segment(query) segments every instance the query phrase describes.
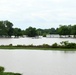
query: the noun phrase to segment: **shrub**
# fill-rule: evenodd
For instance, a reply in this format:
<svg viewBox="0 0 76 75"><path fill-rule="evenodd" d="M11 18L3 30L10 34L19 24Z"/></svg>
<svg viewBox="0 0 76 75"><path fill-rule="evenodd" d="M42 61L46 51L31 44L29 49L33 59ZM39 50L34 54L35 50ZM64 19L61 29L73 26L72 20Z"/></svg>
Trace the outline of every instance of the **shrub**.
<svg viewBox="0 0 76 75"><path fill-rule="evenodd" d="M44 44L41 46L46 48L47 46L47 48L51 46L47 44Z"/></svg>
<svg viewBox="0 0 76 75"><path fill-rule="evenodd" d="M69 42L67 41L63 41L59 43L63 46L65 46L69 44Z"/></svg>
<svg viewBox="0 0 76 75"><path fill-rule="evenodd" d="M17 45L17 47L22 47L22 45Z"/></svg>
<svg viewBox="0 0 76 75"><path fill-rule="evenodd" d="M0 67L0 72L4 72L5 68L1 66Z"/></svg>
<svg viewBox="0 0 76 75"><path fill-rule="evenodd" d="M14 46L11 44L9 44L9 46Z"/></svg>
<svg viewBox="0 0 76 75"><path fill-rule="evenodd" d="M44 32L43 37L46 37L46 34Z"/></svg>
<svg viewBox="0 0 76 75"><path fill-rule="evenodd" d="M74 43L68 43L70 44L66 45L66 48L76 48L76 44Z"/></svg>
<svg viewBox="0 0 76 75"><path fill-rule="evenodd" d="M56 43L54 43L54 45L53 43L51 47L54 48L58 48L58 44Z"/></svg>

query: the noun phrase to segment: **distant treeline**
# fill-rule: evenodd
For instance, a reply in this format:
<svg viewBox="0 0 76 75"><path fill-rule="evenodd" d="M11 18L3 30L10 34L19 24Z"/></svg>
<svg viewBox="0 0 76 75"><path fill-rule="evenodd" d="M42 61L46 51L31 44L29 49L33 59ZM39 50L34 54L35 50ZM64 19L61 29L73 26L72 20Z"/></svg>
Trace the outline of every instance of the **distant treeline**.
<svg viewBox="0 0 76 75"><path fill-rule="evenodd" d="M4 72L5 70L5 68L1 66L0 67L0 75L23 75L19 73L9 72Z"/></svg>
<svg viewBox="0 0 76 75"><path fill-rule="evenodd" d="M54 28L44 29L40 29L42 28L37 29L33 27L28 27L27 29L23 30L19 28L15 28L13 27L13 23L10 23L12 22L5 20L7 21L0 21L0 37L9 37L13 36L17 37L26 35L28 37L43 36L46 37L47 34L58 34L61 36L59 37L65 36L66 38L66 34L69 38L72 34L75 39L76 35L76 25L60 25L59 28Z"/></svg>

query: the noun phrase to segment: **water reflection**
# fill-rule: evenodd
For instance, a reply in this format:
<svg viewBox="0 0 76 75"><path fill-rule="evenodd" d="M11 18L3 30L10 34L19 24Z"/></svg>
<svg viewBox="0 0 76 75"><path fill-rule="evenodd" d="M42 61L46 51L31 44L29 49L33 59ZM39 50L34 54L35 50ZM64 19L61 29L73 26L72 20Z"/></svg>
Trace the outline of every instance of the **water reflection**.
<svg viewBox="0 0 76 75"><path fill-rule="evenodd" d="M70 54L75 53L76 53L76 51L64 51L64 53L72 53Z"/></svg>
<svg viewBox="0 0 76 75"><path fill-rule="evenodd" d="M60 44L59 43L63 41L67 41L76 43L76 39L74 38L43 38L39 39L25 38L0 38L0 45L7 45L11 44L15 45L19 44L20 45L31 45L29 44L38 45L47 44L51 45L56 42L56 43ZM8 41L8 42L7 43L7 41Z"/></svg>
<svg viewBox="0 0 76 75"><path fill-rule="evenodd" d="M74 50L73 52L71 51L66 52L62 51L51 51L47 50L49 51L37 50L21 50L15 49L17 50L0 50L0 65L6 67L6 71L10 71L11 73L11 71L16 72L23 73L23 75L76 75L76 70L75 72L76 68L76 53Z"/></svg>

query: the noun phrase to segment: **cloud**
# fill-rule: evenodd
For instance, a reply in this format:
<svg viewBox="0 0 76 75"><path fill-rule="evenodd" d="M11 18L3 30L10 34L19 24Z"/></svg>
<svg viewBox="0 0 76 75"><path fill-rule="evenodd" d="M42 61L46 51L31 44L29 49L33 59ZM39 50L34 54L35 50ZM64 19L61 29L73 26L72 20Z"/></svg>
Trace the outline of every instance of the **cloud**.
<svg viewBox="0 0 76 75"><path fill-rule="evenodd" d="M69 24L74 24L76 19L76 3L75 5L76 1L74 0L0 0L0 20L8 20L12 22L13 22L15 27L19 27L24 28L25 25L25 28L31 25L31 26L38 27L38 26L41 27L47 28L55 26L54 27L60 26L58 25L61 24L67 24L71 23Z"/></svg>

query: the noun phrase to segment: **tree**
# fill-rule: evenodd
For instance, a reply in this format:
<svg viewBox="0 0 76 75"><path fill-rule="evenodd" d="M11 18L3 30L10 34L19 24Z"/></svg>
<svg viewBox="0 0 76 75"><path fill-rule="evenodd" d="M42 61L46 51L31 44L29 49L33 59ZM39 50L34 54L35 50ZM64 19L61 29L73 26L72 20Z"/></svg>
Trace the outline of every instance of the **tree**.
<svg viewBox="0 0 76 75"><path fill-rule="evenodd" d="M55 28L51 28L50 30L50 34L56 34L56 32Z"/></svg>
<svg viewBox="0 0 76 75"><path fill-rule="evenodd" d="M58 34L58 29L60 28L56 28L56 34Z"/></svg>
<svg viewBox="0 0 76 75"><path fill-rule="evenodd" d="M10 37L12 36L13 32L13 27L12 29L13 25L10 21L5 20L7 21L4 21L4 24L6 28L7 35Z"/></svg>
<svg viewBox="0 0 76 75"><path fill-rule="evenodd" d="M37 29L37 34L39 35L43 35L43 29L39 29L41 28Z"/></svg>
<svg viewBox="0 0 76 75"><path fill-rule="evenodd" d="M43 37L46 37L46 33L43 33Z"/></svg>
<svg viewBox="0 0 76 75"><path fill-rule="evenodd" d="M7 37L5 36L11 37L13 33L13 27L12 29L13 24L11 22L7 21L0 21L0 36L3 37Z"/></svg>
<svg viewBox="0 0 76 75"><path fill-rule="evenodd" d="M66 37L67 34L68 36L69 32L68 26L64 25L62 27L62 25L58 28L58 32L61 38L61 35L64 35Z"/></svg>
<svg viewBox="0 0 76 75"><path fill-rule="evenodd" d="M0 21L0 37L4 37L2 36L7 35L6 29L4 24L3 21Z"/></svg>
<svg viewBox="0 0 76 75"><path fill-rule="evenodd" d="M22 36L22 32L20 28L13 28L13 35L16 37Z"/></svg>
<svg viewBox="0 0 76 75"><path fill-rule="evenodd" d="M25 30L27 36L30 37L34 37L38 35L37 32L36 28L30 27Z"/></svg>
<svg viewBox="0 0 76 75"><path fill-rule="evenodd" d="M72 33L72 26L70 25L68 25L68 32L69 38L71 34L72 35L71 31Z"/></svg>
<svg viewBox="0 0 76 75"><path fill-rule="evenodd" d="M72 27L72 33L74 36L75 39L76 35L76 25L75 25L73 26Z"/></svg>

